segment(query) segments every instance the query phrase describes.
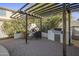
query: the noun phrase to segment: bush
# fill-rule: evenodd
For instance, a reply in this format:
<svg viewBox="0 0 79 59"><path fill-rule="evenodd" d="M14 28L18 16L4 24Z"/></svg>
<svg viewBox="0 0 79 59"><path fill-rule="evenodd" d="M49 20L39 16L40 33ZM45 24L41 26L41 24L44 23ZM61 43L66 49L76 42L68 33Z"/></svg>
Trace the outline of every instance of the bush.
<svg viewBox="0 0 79 59"><path fill-rule="evenodd" d="M6 34L10 37L13 37L14 35L14 33L19 32L25 32L25 27L26 25L25 20L11 20L9 21L5 21L3 24L3 29Z"/></svg>

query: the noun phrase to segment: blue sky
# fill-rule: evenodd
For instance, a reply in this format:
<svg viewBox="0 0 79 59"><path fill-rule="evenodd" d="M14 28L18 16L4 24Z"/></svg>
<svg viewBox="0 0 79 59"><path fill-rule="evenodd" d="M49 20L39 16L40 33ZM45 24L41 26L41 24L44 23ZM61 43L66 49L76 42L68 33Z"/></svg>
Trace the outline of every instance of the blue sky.
<svg viewBox="0 0 79 59"><path fill-rule="evenodd" d="M21 8L25 3L0 3L0 7L3 7L8 8L13 10L17 10Z"/></svg>
<svg viewBox="0 0 79 59"><path fill-rule="evenodd" d="M72 14L72 18L75 22L79 17L79 12L73 12Z"/></svg>
<svg viewBox="0 0 79 59"><path fill-rule="evenodd" d="M25 3L0 3L0 7L3 7L8 8L13 10L17 10L21 8ZM79 12L73 12L72 15L73 20L75 20L79 18Z"/></svg>

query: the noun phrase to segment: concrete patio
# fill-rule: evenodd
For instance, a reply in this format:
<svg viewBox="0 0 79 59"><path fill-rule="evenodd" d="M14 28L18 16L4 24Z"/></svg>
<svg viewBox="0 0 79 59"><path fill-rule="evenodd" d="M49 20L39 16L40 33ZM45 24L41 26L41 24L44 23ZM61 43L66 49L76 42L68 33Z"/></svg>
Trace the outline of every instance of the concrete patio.
<svg viewBox="0 0 79 59"><path fill-rule="evenodd" d="M8 49L10 55L13 56L62 56L63 54L63 48L61 43L51 41L44 38L40 39L36 39L32 38L34 39L28 40L28 43L26 44L24 39L11 39L1 40L0 43L2 45ZM67 55L70 56L79 56L79 48L74 46L67 46Z"/></svg>

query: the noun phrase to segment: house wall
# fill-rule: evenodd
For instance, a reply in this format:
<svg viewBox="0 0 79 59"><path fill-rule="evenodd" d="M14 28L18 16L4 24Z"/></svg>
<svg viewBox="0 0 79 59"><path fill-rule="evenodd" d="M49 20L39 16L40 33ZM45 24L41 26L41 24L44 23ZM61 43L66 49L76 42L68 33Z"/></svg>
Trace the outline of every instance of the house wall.
<svg viewBox="0 0 79 59"><path fill-rule="evenodd" d="M0 16L0 21L4 21L11 20L10 16L13 14L11 11L6 11L5 9L6 15L2 16Z"/></svg>

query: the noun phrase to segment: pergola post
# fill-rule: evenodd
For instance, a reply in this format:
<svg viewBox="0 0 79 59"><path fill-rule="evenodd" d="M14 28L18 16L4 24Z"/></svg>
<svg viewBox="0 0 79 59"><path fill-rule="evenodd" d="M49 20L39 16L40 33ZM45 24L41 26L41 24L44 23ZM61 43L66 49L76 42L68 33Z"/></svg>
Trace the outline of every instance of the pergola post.
<svg viewBox="0 0 79 59"><path fill-rule="evenodd" d="M68 2L67 8L68 6L67 10L68 14L68 33L69 39L68 37L69 42L68 40L69 45L71 45L71 13L70 8L70 4Z"/></svg>
<svg viewBox="0 0 79 59"><path fill-rule="evenodd" d="M66 56L66 3L63 3L63 56Z"/></svg>
<svg viewBox="0 0 79 59"><path fill-rule="evenodd" d="M41 37L42 39L42 18L40 18L40 27Z"/></svg>
<svg viewBox="0 0 79 59"><path fill-rule="evenodd" d="M27 36L28 38L27 33L28 35L27 31L28 27L27 29L28 23L27 18L28 20L27 13L25 13L26 18L25 16L26 24L26 38L25 36L26 40L26 45L27 43Z"/></svg>

